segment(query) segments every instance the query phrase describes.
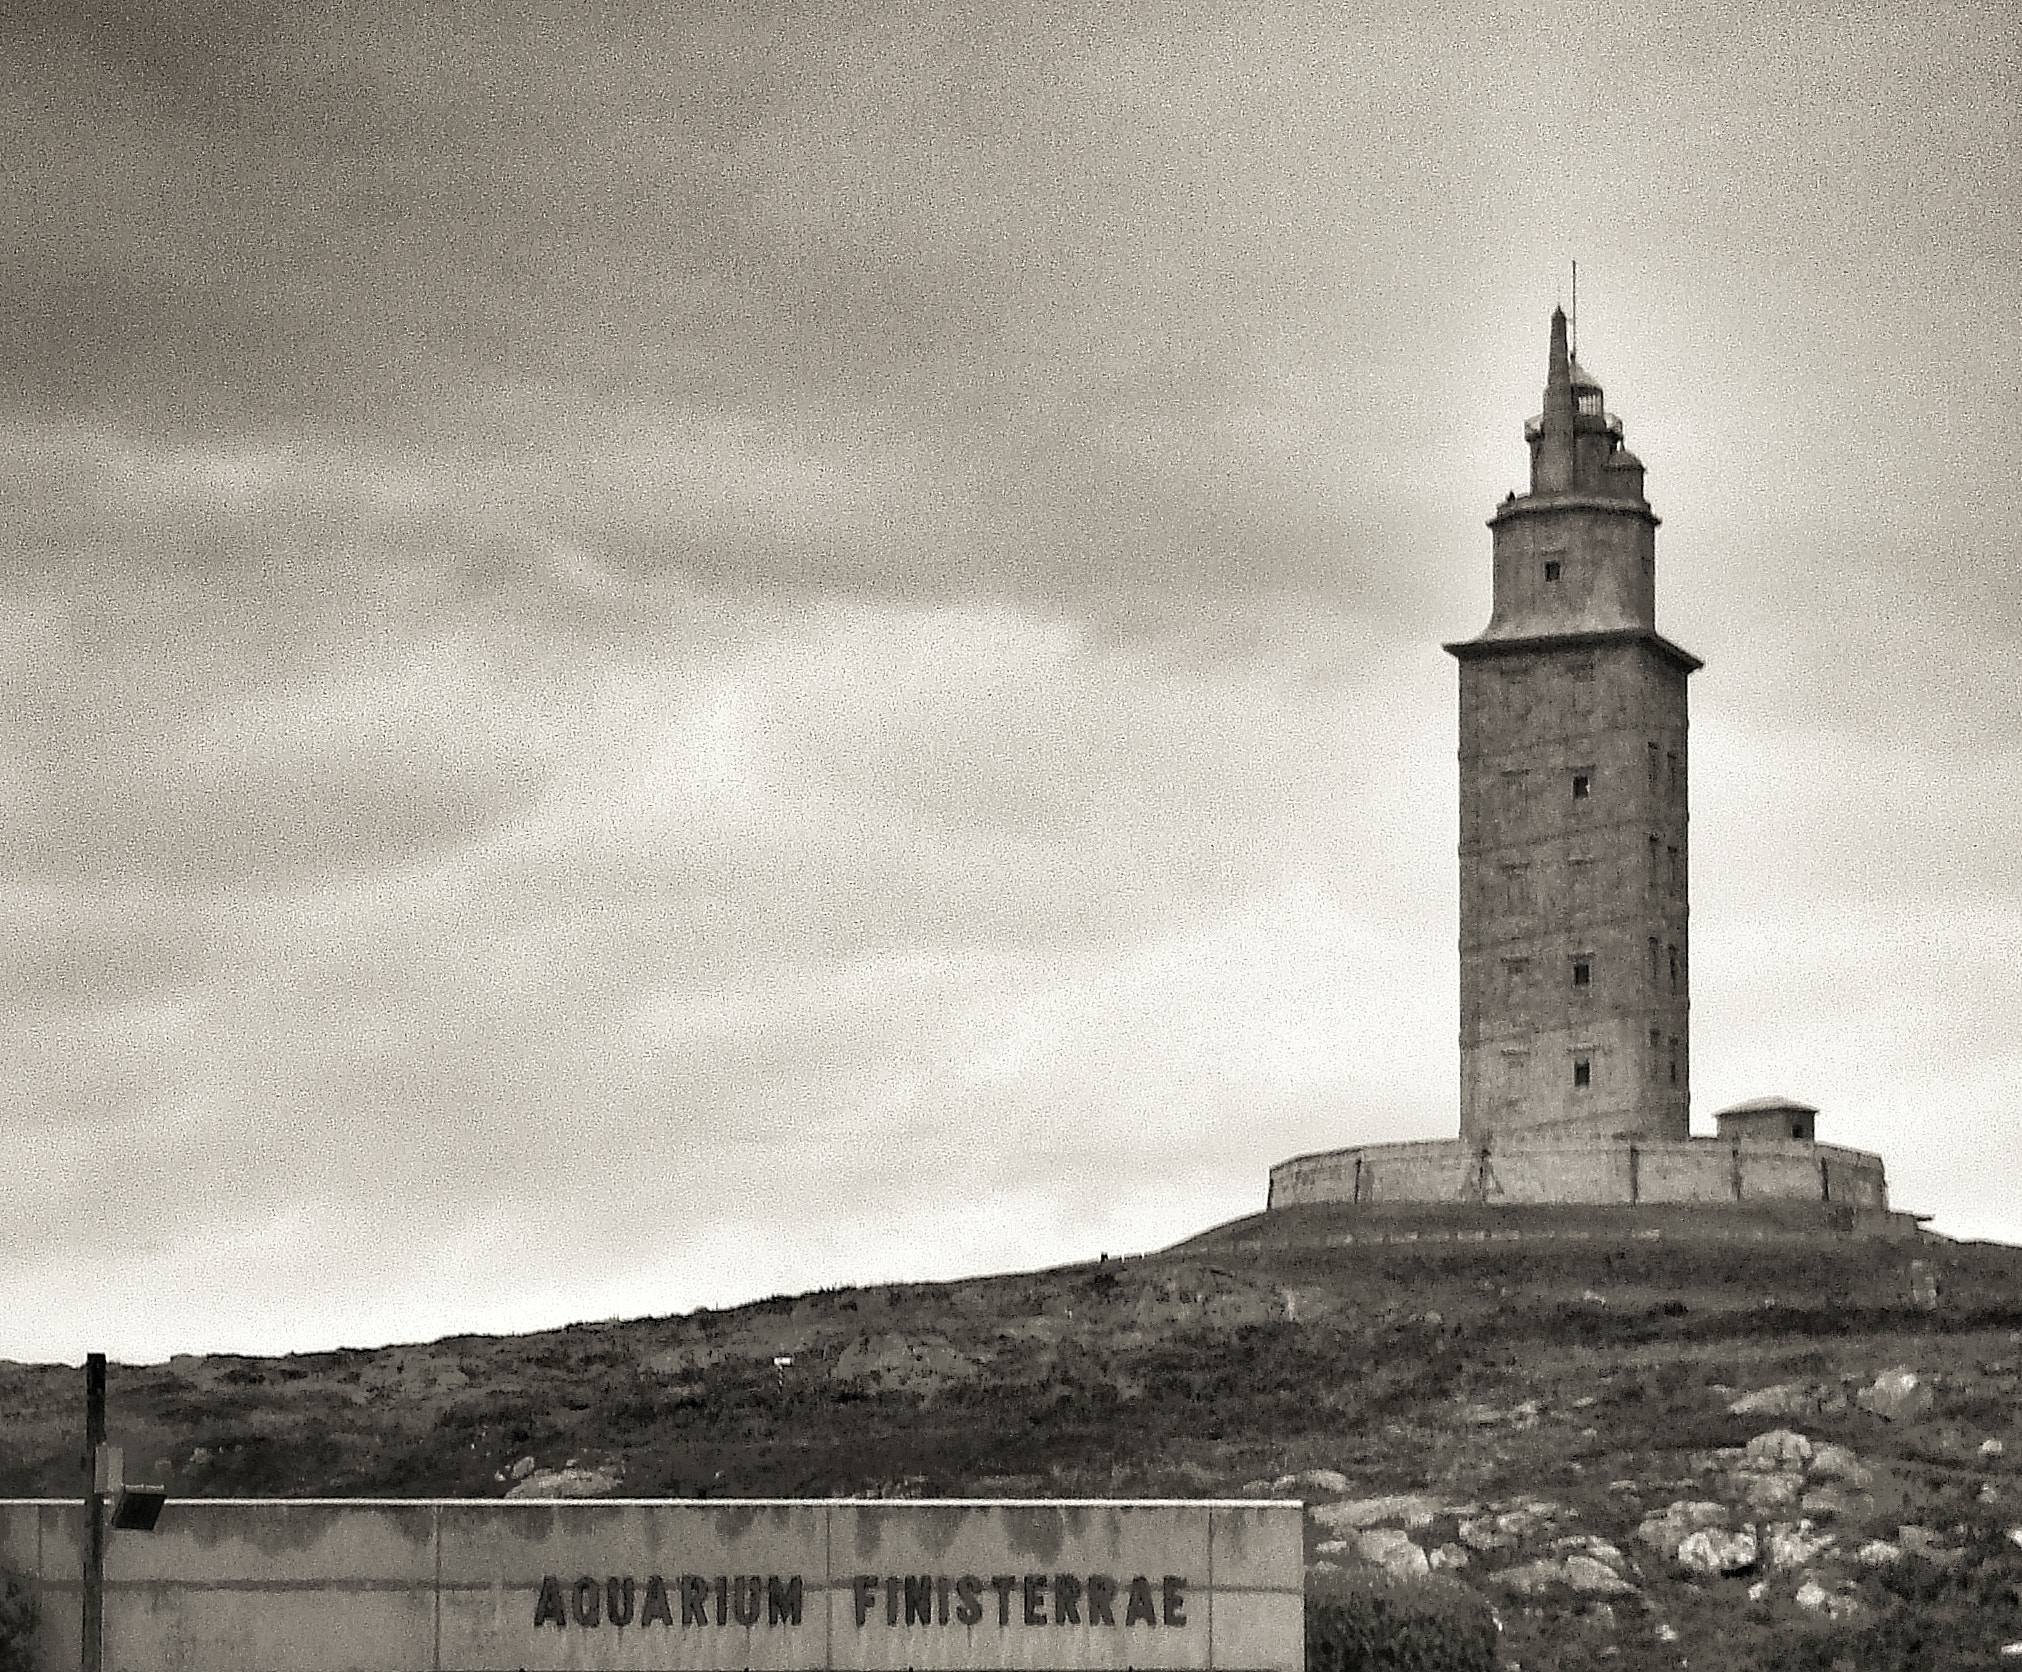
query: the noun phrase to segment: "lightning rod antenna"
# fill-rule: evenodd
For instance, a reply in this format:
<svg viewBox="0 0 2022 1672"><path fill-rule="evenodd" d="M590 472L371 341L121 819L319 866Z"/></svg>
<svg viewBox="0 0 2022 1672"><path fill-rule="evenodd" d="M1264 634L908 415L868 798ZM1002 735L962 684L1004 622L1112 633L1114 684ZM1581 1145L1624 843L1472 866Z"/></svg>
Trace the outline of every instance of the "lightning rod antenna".
<svg viewBox="0 0 2022 1672"><path fill-rule="evenodd" d="M1569 357L1577 361L1577 259L1571 262L1571 304L1568 321L1569 333Z"/></svg>

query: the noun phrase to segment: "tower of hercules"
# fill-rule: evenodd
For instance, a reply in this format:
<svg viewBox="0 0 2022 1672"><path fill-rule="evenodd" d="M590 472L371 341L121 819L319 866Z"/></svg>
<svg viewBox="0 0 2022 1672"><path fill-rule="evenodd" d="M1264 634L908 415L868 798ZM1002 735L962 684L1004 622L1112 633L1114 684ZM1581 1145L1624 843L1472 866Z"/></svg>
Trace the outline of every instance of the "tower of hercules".
<svg viewBox="0 0 2022 1672"><path fill-rule="evenodd" d="M1530 492L1508 497L1493 516L1493 610L1477 638L1444 647L1460 661L1459 798L1461 1140L1477 1145L1617 1137L1683 1141L1688 1133L1687 678L1701 663L1655 630L1655 517L1644 497L1642 463L1624 446L1621 421L1604 410L1602 388L1571 357L1564 312L1553 312L1543 413L1524 427L1530 455Z"/></svg>
<svg viewBox="0 0 2022 1672"><path fill-rule="evenodd" d="M1459 661L1460 1130L1456 1139L1367 1141L1298 1155L1271 1167L1267 1210L1346 1212L1360 1229L1318 1228L1328 1236L1490 1235L1477 1216L1513 1208L1671 1214L1685 1208L1705 1234L1726 1235L1718 1209L1743 1213L1750 1233L1917 1236L1919 1216L1891 1211L1882 1157L1816 1140L1813 1106L1776 1095L1718 1110L1715 1136L1691 1137L1687 870L1687 682L1701 663L1655 630L1655 517L1643 495L1643 468L1572 352L1565 314L1553 312L1543 414L1528 423L1529 492L1507 496L1492 518L1493 612L1478 637L1444 647Z"/></svg>

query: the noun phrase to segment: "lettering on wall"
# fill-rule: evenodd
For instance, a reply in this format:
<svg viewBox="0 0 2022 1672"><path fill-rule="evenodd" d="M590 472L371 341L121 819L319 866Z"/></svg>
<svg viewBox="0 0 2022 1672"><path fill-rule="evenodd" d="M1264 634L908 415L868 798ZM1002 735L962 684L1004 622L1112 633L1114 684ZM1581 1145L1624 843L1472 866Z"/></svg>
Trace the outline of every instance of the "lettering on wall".
<svg viewBox="0 0 2022 1672"><path fill-rule="evenodd" d="M1054 1626L1124 1629L1185 1629L1188 1579L1175 1575L1118 1577L1106 1574L1044 1573L1003 1575L855 1575L850 1584L855 1628L977 1626L992 1618L999 1629ZM632 1626L765 1628L802 1625L807 1587L802 1575L656 1576L543 1577L535 1602L533 1625L561 1630Z"/></svg>

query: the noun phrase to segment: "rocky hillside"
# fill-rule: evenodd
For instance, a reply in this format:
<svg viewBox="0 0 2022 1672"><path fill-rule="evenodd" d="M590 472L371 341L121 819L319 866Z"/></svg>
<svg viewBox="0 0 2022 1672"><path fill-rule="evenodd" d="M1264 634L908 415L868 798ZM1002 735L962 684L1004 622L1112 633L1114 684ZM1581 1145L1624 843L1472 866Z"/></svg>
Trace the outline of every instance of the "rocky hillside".
<svg viewBox="0 0 2022 1672"><path fill-rule="evenodd" d="M150 1465L180 1495L1076 1496L1297 1495L1309 1503L1309 1560L1314 1574L1484 1595L1501 1617L1506 1666L1961 1667L2021 1664L2022 1556L2022 1249L1833 1239L1712 1242L1601 1231L1548 1239L1243 1249L1242 1240L1030 1275L786 1297L727 1312L583 1325L542 1335L261 1359L215 1357L113 1369L111 1427L138 1476ZM0 1495L66 1495L76 1489L82 1373L61 1367L0 1365Z"/></svg>

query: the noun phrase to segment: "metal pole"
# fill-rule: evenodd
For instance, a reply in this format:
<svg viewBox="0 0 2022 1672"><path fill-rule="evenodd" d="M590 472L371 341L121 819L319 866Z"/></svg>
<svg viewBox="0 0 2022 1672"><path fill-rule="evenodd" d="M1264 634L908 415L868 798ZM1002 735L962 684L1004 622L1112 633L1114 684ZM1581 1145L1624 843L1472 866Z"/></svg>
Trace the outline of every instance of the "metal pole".
<svg viewBox="0 0 2022 1672"><path fill-rule="evenodd" d="M86 1357L86 1442L83 1462L85 1481L85 1555L82 1591L82 1672L101 1672L105 1526L103 1494L98 1490L97 1471L99 1450L106 1437L106 1393L107 1363L105 1355L93 1352Z"/></svg>

